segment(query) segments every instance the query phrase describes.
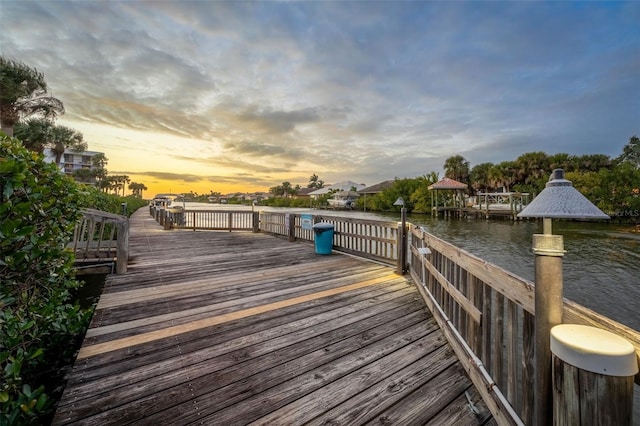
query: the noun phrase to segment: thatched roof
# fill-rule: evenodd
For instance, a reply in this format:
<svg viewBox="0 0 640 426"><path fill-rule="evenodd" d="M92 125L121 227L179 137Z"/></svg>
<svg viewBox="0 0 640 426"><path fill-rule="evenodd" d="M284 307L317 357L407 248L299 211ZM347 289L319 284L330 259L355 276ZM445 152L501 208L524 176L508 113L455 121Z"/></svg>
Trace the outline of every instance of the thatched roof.
<svg viewBox="0 0 640 426"><path fill-rule="evenodd" d="M428 187L429 190L462 190L466 189L468 185L452 179L446 177L433 184Z"/></svg>

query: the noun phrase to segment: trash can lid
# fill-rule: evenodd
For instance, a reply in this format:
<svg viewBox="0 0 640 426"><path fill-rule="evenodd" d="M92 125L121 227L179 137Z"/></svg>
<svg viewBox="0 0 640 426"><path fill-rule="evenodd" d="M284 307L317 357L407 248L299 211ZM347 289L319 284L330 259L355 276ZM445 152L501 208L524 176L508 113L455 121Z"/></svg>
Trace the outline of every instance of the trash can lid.
<svg viewBox="0 0 640 426"><path fill-rule="evenodd" d="M632 344L625 339L608 331L589 326L573 324L563 324L552 327L550 334L550 348L552 353L564 361L583 370L609 376L632 376L638 373L638 368L635 350Z"/></svg>
<svg viewBox="0 0 640 426"><path fill-rule="evenodd" d="M324 222L320 222L313 225L313 229L325 230L334 229L334 225L330 223Z"/></svg>

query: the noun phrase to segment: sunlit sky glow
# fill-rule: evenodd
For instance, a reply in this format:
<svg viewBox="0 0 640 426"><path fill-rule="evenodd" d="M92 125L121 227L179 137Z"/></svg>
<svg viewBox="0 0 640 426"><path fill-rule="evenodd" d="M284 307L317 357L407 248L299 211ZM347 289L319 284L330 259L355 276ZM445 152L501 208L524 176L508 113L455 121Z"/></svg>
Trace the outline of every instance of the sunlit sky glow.
<svg viewBox="0 0 640 426"><path fill-rule="evenodd" d="M90 150L106 152L109 174L126 174L149 187L148 196L158 192L263 191L284 181L305 186L314 172L327 183L350 180L372 185L387 179L419 176L442 169L445 159L458 153L474 164L512 160L526 152L619 155L631 136L640 134L640 2L297 2L129 1L37 2L0 0L0 54L43 71L51 93L64 102L67 113L56 122L83 132Z"/></svg>

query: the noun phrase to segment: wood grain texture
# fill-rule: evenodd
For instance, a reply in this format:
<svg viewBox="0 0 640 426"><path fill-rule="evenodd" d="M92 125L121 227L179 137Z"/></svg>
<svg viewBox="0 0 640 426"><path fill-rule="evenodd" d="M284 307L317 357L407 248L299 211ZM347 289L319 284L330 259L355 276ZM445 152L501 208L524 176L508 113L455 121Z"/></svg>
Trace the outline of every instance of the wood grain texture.
<svg viewBox="0 0 640 426"><path fill-rule="evenodd" d="M363 424L387 417L427 422L445 415L472 424L482 424L492 419L482 400L475 401L482 415L470 418L460 398L466 389L474 398L478 394L410 279L394 274L392 268L344 255L318 256L311 245L263 234L178 230L163 230L143 208L132 216L129 241L130 257L127 274L109 276L76 363L70 375L53 424L107 425L112 424L299 424L306 420L318 423L331 420L344 424Z"/></svg>

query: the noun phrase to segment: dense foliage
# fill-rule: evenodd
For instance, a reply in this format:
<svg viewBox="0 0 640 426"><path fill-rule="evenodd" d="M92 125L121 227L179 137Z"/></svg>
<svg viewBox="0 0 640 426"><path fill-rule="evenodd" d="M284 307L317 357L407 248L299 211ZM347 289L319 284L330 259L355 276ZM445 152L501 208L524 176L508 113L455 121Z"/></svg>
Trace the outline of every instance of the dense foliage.
<svg viewBox="0 0 640 426"><path fill-rule="evenodd" d="M72 359L77 341L86 327L91 313L72 303L70 291L80 285L73 277L73 254L65 249L65 244L72 239L73 230L80 211L78 185L72 180L59 173L54 165L45 163L41 156L25 149L17 139L2 137L0 144L0 177L2 202L0 206L0 362L2 379L0 386L0 424L24 424L36 421L51 409L50 395L57 390L46 382L48 377Z"/></svg>
<svg viewBox="0 0 640 426"><path fill-rule="evenodd" d="M81 340L91 315L91 310L82 309L73 301L72 293L81 284L73 277L73 253L65 249L66 243L72 240L73 231L82 207L92 208L119 214L125 202L128 215L147 203L138 197L123 197L107 194L94 187L79 184L59 172L55 165L45 163L41 155L28 150L16 139L2 137L0 148L0 185L2 200L0 207L0 368L0 425L39 423L52 411L55 396L61 391L63 369L72 363L75 351Z"/></svg>
<svg viewBox="0 0 640 426"><path fill-rule="evenodd" d="M513 161L505 161L497 164L489 163L479 164L470 169L469 162L459 155L451 157L444 164L445 176L462 182L468 185L468 196L481 192L506 191L525 192L535 196L543 190L553 169L562 168L567 172L566 176L580 192L602 210L614 218L621 218L636 222L640 221L640 139L633 135L623 150L622 155L615 159L600 154L576 156L562 153L551 155L541 152L524 153ZM372 211L392 211L400 209L393 204L398 197L403 197L408 211L416 213L426 213L431 210L433 192L428 190L428 186L438 181L438 176L434 171L427 175L409 179L396 179L391 187L377 194L358 198L357 208ZM439 206L450 201L447 197L447 191L441 191L438 201ZM301 202L309 204L308 200Z"/></svg>
<svg viewBox="0 0 640 426"><path fill-rule="evenodd" d="M81 190L78 194L78 202L81 207L90 208L112 213L117 214L122 214L122 204L126 203L126 215L128 216L140 208L148 205L148 202L138 197L133 195L122 197L111 194L107 194L92 186L81 185Z"/></svg>
<svg viewBox="0 0 640 426"><path fill-rule="evenodd" d="M48 118L53 118L58 115L64 113L64 107L62 102L56 98L49 96L47 92L47 86L42 73L24 64L0 56L0 123L3 131L12 136L14 125L22 118L38 115Z"/></svg>

